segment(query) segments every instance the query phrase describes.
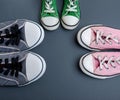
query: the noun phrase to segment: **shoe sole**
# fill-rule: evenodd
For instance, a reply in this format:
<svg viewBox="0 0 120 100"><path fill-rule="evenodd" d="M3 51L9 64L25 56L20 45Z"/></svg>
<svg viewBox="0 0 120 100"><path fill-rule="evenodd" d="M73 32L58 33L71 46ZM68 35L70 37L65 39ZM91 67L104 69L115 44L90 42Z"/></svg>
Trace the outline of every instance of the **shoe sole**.
<svg viewBox="0 0 120 100"><path fill-rule="evenodd" d="M42 21L41 21L42 26L47 30L51 31L55 30L59 27L60 23L59 21L56 25L50 26L45 25Z"/></svg>
<svg viewBox="0 0 120 100"><path fill-rule="evenodd" d="M61 23L64 28L68 30L72 30L76 28L79 24L79 22L75 25L69 25L65 24L61 19Z"/></svg>
<svg viewBox="0 0 120 100"><path fill-rule="evenodd" d="M99 74L99 76L92 73L85 69L84 65L83 64L83 59L88 55L92 53L88 53L84 55L83 55L80 60L79 62L79 66L80 68L83 72L84 73L89 76L95 78L99 79L103 79L112 78L117 76L119 75L106 76L100 76Z"/></svg>
<svg viewBox="0 0 120 100"><path fill-rule="evenodd" d="M23 85L19 85L18 87L20 87L28 85L36 81L41 78L44 74L46 70L46 63L44 59L44 58L37 54L32 52L28 52L38 57L38 59L39 57L43 65L42 68L42 70L38 76L29 82Z"/></svg>
<svg viewBox="0 0 120 100"><path fill-rule="evenodd" d="M84 43L81 38L82 32L83 34L83 31L91 27L100 26L104 26L101 24L92 24L94 25L89 25L85 27L84 27L78 32L77 36L77 40L80 45L85 48L89 50L100 51L99 49L91 48L85 44Z"/></svg>

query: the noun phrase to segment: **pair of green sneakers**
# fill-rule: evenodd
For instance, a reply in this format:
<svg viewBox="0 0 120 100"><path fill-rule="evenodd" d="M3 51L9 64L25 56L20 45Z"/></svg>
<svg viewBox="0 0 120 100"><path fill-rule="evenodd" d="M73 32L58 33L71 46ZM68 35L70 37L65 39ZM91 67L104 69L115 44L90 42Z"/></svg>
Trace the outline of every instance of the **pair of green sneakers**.
<svg viewBox="0 0 120 100"><path fill-rule="evenodd" d="M79 0L64 0L64 4L62 14L61 20L62 26L66 29L71 30L77 27L79 23L80 17L80 13ZM42 6L41 19L41 23L45 29L50 30L54 30L58 28L60 24L59 16L56 3L56 0L42 0Z"/></svg>

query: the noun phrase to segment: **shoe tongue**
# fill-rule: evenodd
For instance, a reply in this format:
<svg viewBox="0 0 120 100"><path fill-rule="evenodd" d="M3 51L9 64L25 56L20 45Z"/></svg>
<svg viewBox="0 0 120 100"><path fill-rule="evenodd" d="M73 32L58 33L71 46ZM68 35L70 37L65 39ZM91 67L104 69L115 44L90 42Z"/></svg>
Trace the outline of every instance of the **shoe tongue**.
<svg viewBox="0 0 120 100"><path fill-rule="evenodd" d="M20 28L21 34L20 35L20 39L24 41L26 46L27 44L25 34L25 24L24 26Z"/></svg>
<svg viewBox="0 0 120 100"><path fill-rule="evenodd" d="M21 33L20 36L22 40L25 40L25 27L24 26L20 28Z"/></svg>
<svg viewBox="0 0 120 100"><path fill-rule="evenodd" d="M91 31L92 36L91 34L92 38L91 40L93 41L96 40L96 34L95 30L91 28L92 32Z"/></svg>
<svg viewBox="0 0 120 100"><path fill-rule="evenodd" d="M96 70L100 65L100 63L98 59L94 57L94 70Z"/></svg>
<svg viewBox="0 0 120 100"><path fill-rule="evenodd" d="M21 62L22 64L22 72L25 76L26 74L26 60L25 59Z"/></svg>

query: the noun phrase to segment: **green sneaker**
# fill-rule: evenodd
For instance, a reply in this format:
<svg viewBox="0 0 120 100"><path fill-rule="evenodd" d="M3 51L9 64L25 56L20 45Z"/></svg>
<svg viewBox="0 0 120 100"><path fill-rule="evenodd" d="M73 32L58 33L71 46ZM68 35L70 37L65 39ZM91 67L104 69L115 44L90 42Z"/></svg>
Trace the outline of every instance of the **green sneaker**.
<svg viewBox="0 0 120 100"><path fill-rule="evenodd" d="M42 0L42 6L41 19L41 23L45 29L50 30L54 30L58 28L60 23L59 20L58 12L57 9L56 0Z"/></svg>
<svg viewBox="0 0 120 100"><path fill-rule="evenodd" d="M80 17L80 13L79 0L64 0L64 5L62 15L61 22L64 28L70 30L71 30L77 27L79 23Z"/></svg>

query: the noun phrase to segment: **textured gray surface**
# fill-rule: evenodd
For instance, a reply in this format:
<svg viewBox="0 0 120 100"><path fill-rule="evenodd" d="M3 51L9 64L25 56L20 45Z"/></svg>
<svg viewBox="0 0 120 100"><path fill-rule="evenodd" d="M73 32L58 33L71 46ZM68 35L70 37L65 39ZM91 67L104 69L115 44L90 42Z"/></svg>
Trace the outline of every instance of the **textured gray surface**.
<svg viewBox="0 0 120 100"><path fill-rule="evenodd" d="M40 79L34 83L28 86L20 88L8 88L0 87L0 99L3 100L58 100L111 100L120 100L120 77L112 78L114 79L100 80L94 79L89 77L85 75L79 70L78 65L79 58L84 54L90 51L88 51L78 45L76 41L76 35L79 29L84 26L89 24L100 23L109 26L117 28L120 28L120 10L119 12L120 6L120 0L80 0L80 2L82 14L81 22L78 28L73 31L69 31L65 30L60 26L58 30L52 32L46 31L45 30L46 35L44 40L42 44L34 49L31 51L33 51L39 54L45 58L47 63L47 70L44 76ZM0 0L0 22L11 20L13 19L24 18L38 22L39 22L40 8L41 1L39 0ZM61 15L61 10L63 1L61 0L57 0L59 11Z"/></svg>

